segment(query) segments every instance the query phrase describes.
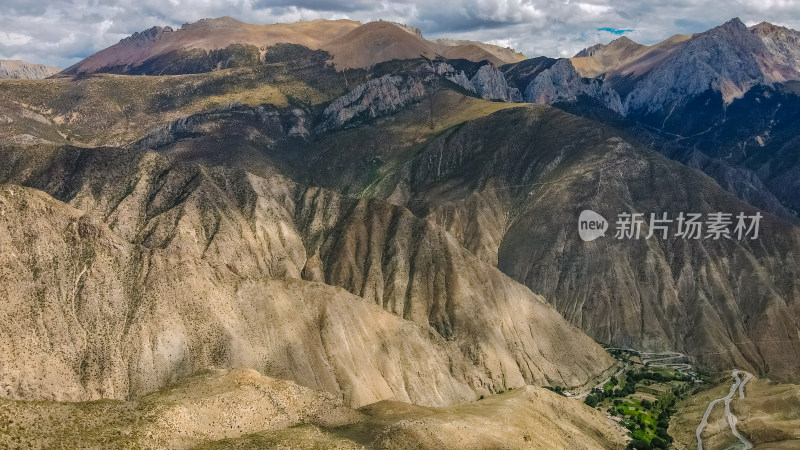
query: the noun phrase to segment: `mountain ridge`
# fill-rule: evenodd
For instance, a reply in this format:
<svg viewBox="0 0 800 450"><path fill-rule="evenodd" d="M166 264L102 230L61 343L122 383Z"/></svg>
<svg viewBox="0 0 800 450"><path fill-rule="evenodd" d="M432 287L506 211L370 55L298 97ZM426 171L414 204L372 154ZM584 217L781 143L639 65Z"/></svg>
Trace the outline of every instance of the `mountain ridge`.
<svg viewBox="0 0 800 450"><path fill-rule="evenodd" d="M365 23L344 19L336 20L317 20L267 25L252 25L227 17L213 19L205 19L174 30L170 27L155 27L136 33L64 70L61 75L83 76L95 73L138 73L153 74L160 66L148 67L151 63L167 57L172 59L203 57L198 52L231 55L251 49L253 54L238 64L258 64L267 48L277 44L289 43L302 45L312 50L324 50L331 54L333 64L339 70L369 67L378 63L398 59L416 58L422 56L432 59L438 56L470 59L476 61L488 60L497 65L522 60L525 56L510 49L472 41L429 41L405 25L381 21ZM226 64L223 59L216 64Z"/></svg>

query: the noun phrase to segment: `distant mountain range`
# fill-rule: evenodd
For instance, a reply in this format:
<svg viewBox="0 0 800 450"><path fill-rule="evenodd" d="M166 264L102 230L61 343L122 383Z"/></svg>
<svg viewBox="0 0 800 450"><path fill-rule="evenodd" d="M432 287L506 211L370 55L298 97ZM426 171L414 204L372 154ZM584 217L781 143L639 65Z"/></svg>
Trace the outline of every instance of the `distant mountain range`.
<svg viewBox="0 0 800 450"><path fill-rule="evenodd" d="M799 104L797 94L800 88L800 32L764 23L747 28L739 19L734 19L721 26L695 35L677 35L654 46L643 46L623 37L608 44L589 47L568 60L560 60L540 73L533 73L514 86L524 92L525 101L553 104L571 104L568 109L626 124L627 128L653 142L655 147L671 157L705 171L730 191L760 207L785 217L797 218L800 207L797 193L800 188L800 165L796 157ZM597 111L611 110L617 120Z"/></svg>
<svg viewBox="0 0 800 450"><path fill-rule="evenodd" d="M0 60L0 79L42 79L59 73L60 69L54 66L50 66L28 63L24 61L14 60Z"/></svg>
<svg viewBox="0 0 800 450"><path fill-rule="evenodd" d="M420 31L412 27L391 22L373 22L365 24L350 20L321 20L269 25L250 25L228 17L207 19L174 30L170 27L157 27L135 34L65 70L64 75L84 75L93 73L160 74L194 73L256 64L263 59L264 52L269 46L288 43L301 45L314 50L324 50L330 54L337 69L363 68L394 59L433 58L438 57L471 59L475 61L488 60L496 65L524 60L525 56L512 50L478 42L445 40L431 41L424 39Z"/></svg>

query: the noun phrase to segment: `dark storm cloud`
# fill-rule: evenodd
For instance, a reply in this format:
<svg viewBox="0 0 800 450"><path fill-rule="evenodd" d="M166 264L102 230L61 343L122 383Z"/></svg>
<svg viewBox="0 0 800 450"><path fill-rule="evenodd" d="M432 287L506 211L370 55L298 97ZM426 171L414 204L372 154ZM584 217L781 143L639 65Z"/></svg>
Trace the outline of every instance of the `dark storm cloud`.
<svg viewBox="0 0 800 450"><path fill-rule="evenodd" d="M512 47L529 55L570 56L582 48L599 42L606 43L622 32L634 40L647 44L655 43L677 33L696 33L718 25L738 15L747 25L765 21L800 29L800 2L789 0L670 0L662 2L644 2L636 0L385 0L378 2L363 0L195 0L44 0L36 2L17 0L0 0L0 59L22 59L66 67L130 34L158 25L176 26L208 17L230 16L249 23L270 23L323 18L347 18L363 21L382 19L403 22L420 28L427 38L474 39Z"/></svg>

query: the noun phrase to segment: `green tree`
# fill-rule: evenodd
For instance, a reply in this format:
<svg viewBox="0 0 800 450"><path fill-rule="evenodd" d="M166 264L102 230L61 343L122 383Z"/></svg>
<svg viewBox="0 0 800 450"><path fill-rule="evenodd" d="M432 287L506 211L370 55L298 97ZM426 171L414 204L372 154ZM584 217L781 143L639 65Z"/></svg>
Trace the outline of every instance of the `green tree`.
<svg viewBox="0 0 800 450"><path fill-rule="evenodd" d="M629 442L627 447L628 449L645 450L652 450L652 446L646 441L641 439L635 439L630 442Z"/></svg>

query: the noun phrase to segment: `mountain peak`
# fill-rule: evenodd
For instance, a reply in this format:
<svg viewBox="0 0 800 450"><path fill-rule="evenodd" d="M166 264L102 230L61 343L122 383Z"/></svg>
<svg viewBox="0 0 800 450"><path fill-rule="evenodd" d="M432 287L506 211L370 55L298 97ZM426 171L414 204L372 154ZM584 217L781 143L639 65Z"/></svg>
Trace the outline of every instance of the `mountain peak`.
<svg viewBox="0 0 800 450"><path fill-rule="evenodd" d="M575 58L584 57L590 57L594 55L601 50L606 47L606 44L601 44L599 43L583 49L574 55Z"/></svg>
<svg viewBox="0 0 800 450"><path fill-rule="evenodd" d="M747 31L747 27L738 17L734 17L722 25L709 31L719 30L717 29L724 30L730 30L732 31L743 32Z"/></svg>
<svg viewBox="0 0 800 450"><path fill-rule="evenodd" d="M223 16L218 18L205 18L193 23L186 23L181 26L181 30L196 28L204 28L227 27L241 27L247 25L247 24L229 16Z"/></svg>
<svg viewBox="0 0 800 450"><path fill-rule="evenodd" d="M411 34L419 38L424 38L420 29L409 25L397 22L388 22Z"/></svg>
<svg viewBox="0 0 800 450"><path fill-rule="evenodd" d="M172 28L168 26L164 27L154 26L149 29L139 32L135 32L131 36L121 39L119 44L136 44L140 45L152 42L154 42L160 38L163 33L168 32L173 32Z"/></svg>
<svg viewBox="0 0 800 450"><path fill-rule="evenodd" d="M583 57L590 57L614 51L632 51L642 47L642 45L625 36L623 36L613 40L607 44L596 44L586 48L575 54L574 58Z"/></svg>
<svg viewBox="0 0 800 450"><path fill-rule="evenodd" d="M608 44L609 45L615 45L626 44L624 45L633 44L637 44L637 43L626 36L622 36L616 39L615 39Z"/></svg>
<svg viewBox="0 0 800 450"><path fill-rule="evenodd" d="M761 22L748 28L749 30L762 35L777 35L796 34L800 34L796 30L782 26L773 24L768 22Z"/></svg>

